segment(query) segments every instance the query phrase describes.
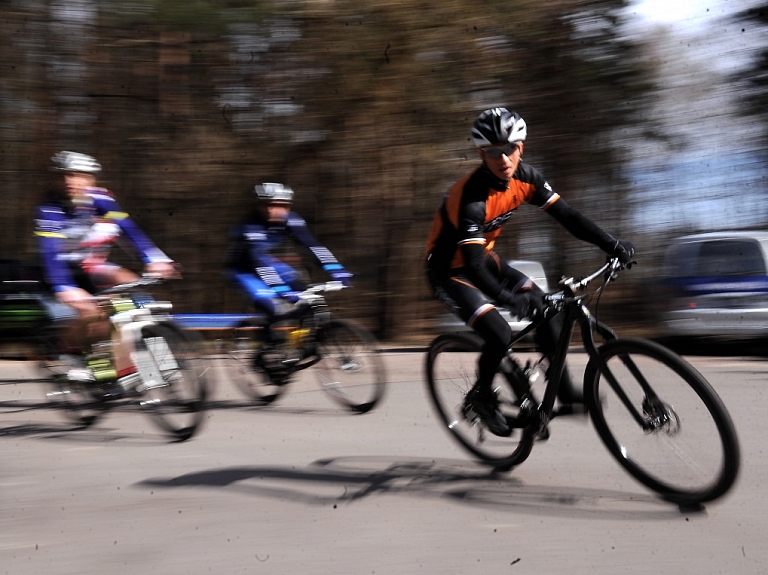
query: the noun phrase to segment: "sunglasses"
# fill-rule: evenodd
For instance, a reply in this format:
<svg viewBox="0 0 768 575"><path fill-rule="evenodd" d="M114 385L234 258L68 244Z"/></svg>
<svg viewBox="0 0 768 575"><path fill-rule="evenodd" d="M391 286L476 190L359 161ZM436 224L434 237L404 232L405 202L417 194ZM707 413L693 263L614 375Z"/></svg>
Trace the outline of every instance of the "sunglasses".
<svg viewBox="0 0 768 575"><path fill-rule="evenodd" d="M490 146L482 148L483 153L489 156L494 159L499 159L503 155L510 157L519 149L519 145L511 143L503 145L499 146Z"/></svg>

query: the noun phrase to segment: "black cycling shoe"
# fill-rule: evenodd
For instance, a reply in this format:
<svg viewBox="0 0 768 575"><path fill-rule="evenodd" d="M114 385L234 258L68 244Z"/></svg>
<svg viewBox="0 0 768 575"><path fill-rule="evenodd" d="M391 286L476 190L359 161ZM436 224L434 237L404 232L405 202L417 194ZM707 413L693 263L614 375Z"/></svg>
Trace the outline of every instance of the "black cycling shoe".
<svg viewBox="0 0 768 575"><path fill-rule="evenodd" d="M483 391L476 389L472 389L467 395L462 410L467 419L471 419L473 415L478 417L494 435L505 437L511 436L512 428L509 426L505 416L500 411L498 398L494 392L490 391Z"/></svg>

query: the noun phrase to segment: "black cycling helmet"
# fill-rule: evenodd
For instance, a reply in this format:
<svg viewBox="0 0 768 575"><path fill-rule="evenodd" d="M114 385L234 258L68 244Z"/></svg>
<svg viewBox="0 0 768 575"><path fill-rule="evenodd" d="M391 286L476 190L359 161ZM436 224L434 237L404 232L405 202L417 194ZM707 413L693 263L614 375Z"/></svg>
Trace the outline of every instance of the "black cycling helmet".
<svg viewBox="0 0 768 575"><path fill-rule="evenodd" d="M270 183L268 182L254 186L254 192L258 200L267 203L292 203L294 194L292 189L280 183Z"/></svg>
<svg viewBox="0 0 768 575"><path fill-rule="evenodd" d="M65 151L60 151L54 155L51 159L55 171L71 173L81 173L95 175L101 171L101 165L91 156L77 152Z"/></svg>
<svg viewBox="0 0 768 575"><path fill-rule="evenodd" d="M525 141L527 134L526 122L516 112L512 112L505 108L494 108L482 112L475 121L472 127L471 133L474 144L479 148L495 145L501 143L515 143Z"/></svg>

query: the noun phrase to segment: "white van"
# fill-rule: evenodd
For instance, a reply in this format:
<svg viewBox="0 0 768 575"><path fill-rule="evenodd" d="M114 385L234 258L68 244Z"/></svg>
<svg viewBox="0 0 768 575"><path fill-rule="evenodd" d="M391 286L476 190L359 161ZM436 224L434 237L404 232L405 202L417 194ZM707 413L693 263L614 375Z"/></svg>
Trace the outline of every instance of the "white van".
<svg viewBox="0 0 768 575"><path fill-rule="evenodd" d="M667 290L668 298L662 319L664 331L669 336L700 336L759 337L768 336L768 231L736 231L698 234L676 238L665 253L663 283Z"/></svg>

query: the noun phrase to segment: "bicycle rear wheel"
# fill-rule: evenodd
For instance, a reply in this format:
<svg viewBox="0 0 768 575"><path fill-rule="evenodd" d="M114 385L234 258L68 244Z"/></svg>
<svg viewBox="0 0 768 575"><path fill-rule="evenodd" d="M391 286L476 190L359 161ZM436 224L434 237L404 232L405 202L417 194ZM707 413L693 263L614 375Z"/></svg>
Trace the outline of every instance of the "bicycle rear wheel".
<svg viewBox="0 0 768 575"><path fill-rule="evenodd" d="M726 493L736 481L740 463L739 446L734 425L723 403L704 377L682 358L664 347L648 340L629 338L606 342L598 351L605 367L593 357L588 364L585 374L585 391L592 419L603 442L623 467L640 482L669 500L682 505L695 505L716 499Z"/></svg>
<svg viewBox="0 0 768 575"><path fill-rule="evenodd" d="M208 391L208 367L200 356L201 352L195 340L189 335L171 323L159 323L142 327L141 340L137 341L135 356L142 382L138 388L142 393L140 404L159 427L180 441L188 440L198 431L204 416L204 406Z"/></svg>
<svg viewBox="0 0 768 575"><path fill-rule="evenodd" d="M465 398L477 380L477 368L483 342L475 334L454 333L440 335L430 345L426 360L427 384L431 401L441 422L455 440L481 462L500 470L508 470L524 461L530 453L533 445L533 436L529 429L515 428L509 437L500 437L492 434L478 418L467 418L463 410ZM497 391L502 411L510 422L516 417L519 408L515 407L515 396L509 383L502 374L497 374L493 386Z"/></svg>
<svg viewBox="0 0 768 575"><path fill-rule="evenodd" d="M355 413L365 413L373 409L383 396L386 383L386 372L373 335L366 329L350 321L339 319L330 321L319 326L316 339L317 353L319 360L313 367L322 387L334 401Z"/></svg>
<svg viewBox="0 0 768 575"><path fill-rule="evenodd" d="M94 391L95 382L88 382L72 381L67 378L67 371L74 366L58 360L52 356L39 361L39 367L46 381L48 388L46 396L51 403L61 410L64 416L80 428L87 428L96 423L107 412L107 405ZM81 367L85 367L84 361Z"/></svg>
<svg viewBox="0 0 768 575"><path fill-rule="evenodd" d="M245 320L236 326L232 339L225 353L225 368L229 377L246 396L258 406L265 406L274 402L283 395L290 380L289 376L283 379L275 381L256 363L257 356L264 344L256 339L256 334L265 328L263 322Z"/></svg>
<svg viewBox="0 0 768 575"><path fill-rule="evenodd" d="M91 383L68 381L63 375L49 381L49 390L46 394L47 398L61 409L66 418L74 423L80 428L87 428L96 423L107 412L107 407L104 401L92 394L88 387Z"/></svg>

